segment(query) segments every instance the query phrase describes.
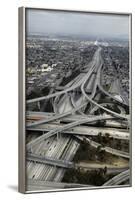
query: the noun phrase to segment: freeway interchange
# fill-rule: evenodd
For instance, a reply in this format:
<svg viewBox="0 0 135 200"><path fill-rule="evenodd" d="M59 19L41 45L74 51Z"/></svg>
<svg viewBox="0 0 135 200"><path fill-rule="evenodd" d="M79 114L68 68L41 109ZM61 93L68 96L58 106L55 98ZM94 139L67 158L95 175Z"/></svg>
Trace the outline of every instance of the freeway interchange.
<svg viewBox="0 0 135 200"><path fill-rule="evenodd" d="M27 119L26 127L28 135L28 140L26 146L27 172L27 176L29 184L28 188L38 187L38 183L42 184L42 188L55 188L55 182L58 188L63 188L65 184L69 187L81 187L95 187L95 185L76 183L65 183L62 180L67 169L76 170L80 169L79 164L73 160L80 147L81 142L101 152L106 152L106 154L122 159L126 159L128 163L130 159L130 152L122 149L118 149L114 147L106 146L102 144L102 137L106 139L111 138L112 141L120 143L129 142L130 140L129 126L130 121L129 106L122 93L119 88L115 88L117 92L117 96L103 88L101 78L104 61L102 57L102 48L98 47L91 62L86 66L88 71L74 80L60 91L56 91L45 96L27 100L26 103L29 109L29 104L38 104L40 108L40 103L49 100L51 100L54 111L49 113L38 111L27 111L26 115ZM125 182L130 182L130 173L129 164L121 167L113 165L107 170L116 175L99 186L104 186L119 185ZM102 169L107 165L104 160L103 163L98 165L98 169ZM95 168L89 167L87 171L91 171ZM115 105L119 111L113 109ZM96 161L94 166L97 166ZM81 166L82 169L86 167ZM118 94L120 98L117 98Z"/></svg>

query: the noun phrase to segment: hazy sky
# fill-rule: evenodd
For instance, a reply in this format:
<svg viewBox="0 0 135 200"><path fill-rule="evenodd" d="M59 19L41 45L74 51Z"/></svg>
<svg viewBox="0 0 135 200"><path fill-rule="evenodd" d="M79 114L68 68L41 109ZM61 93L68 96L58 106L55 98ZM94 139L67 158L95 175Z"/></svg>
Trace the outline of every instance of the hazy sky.
<svg viewBox="0 0 135 200"><path fill-rule="evenodd" d="M78 13L51 11L28 9L27 12L27 33L40 33L45 34L43 33L56 34L77 34L86 36L90 35L105 37L111 37L109 36L116 37L125 37L127 38L129 34L129 16L127 15L122 15L94 14Z"/></svg>

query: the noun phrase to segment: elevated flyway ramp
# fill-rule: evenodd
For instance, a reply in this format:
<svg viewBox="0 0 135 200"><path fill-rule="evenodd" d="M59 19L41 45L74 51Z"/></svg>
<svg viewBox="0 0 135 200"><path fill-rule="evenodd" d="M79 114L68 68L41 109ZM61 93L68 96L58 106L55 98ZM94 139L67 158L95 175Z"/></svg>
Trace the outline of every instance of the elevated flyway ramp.
<svg viewBox="0 0 135 200"><path fill-rule="evenodd" d="M85 123L90 122L101 120L112 119L112 117L108 116L96 116L92 118L86 118L83 120L78 120L78 121L67 124L64 126L60 128L56 128L55 130L52 130L47 133L42 135L43 136L40 136L34 140L28 143L27 146L27 150L38 144L44 140L58 133L65 131L67 129L69 129L75 126L80 125Z"/></svg>
<svg viewBox="0 0 135 200"><path fill-rule="evenodd" d="M58 189L69 188L77 188L88 187L92 187L94 186L82 184L72 183L59 182L43 181L38 180L28 179L27 186L28 184L28 190L37 190L35 191L40 190L52 190L56 188Z"/></svg>
<svg viewBox="0 0 135 200"><path fill-rule="evenodd" d="M55 117L55 113L42 112L38 112L28 111L26 114L28 120L41 120L46 119L47 123L55 120L57 121L57 118ZM112 120L106 121L105 127L106 126L114 127L127 128L128 124L127 125L127 121L124 121L124 122L121 120L116 119L115 121L115 118L112 122ZM80 119L82 119L82 121L85 117L81 115L75 114L71 114L73 115L67 116L62 117L62 114L58 119L58 121L65 122L71 122L76 121ZM91 117L90 115L87 117Z"/></svg>
<svg viewBox="0 0 135 200"><path fill-rule="evenodd" d="M101 148L103 149L101 150L105 150L107 152L112 154L113 155L119 156L125 158L129 159L130 157L129 153L127 152L126 152L119 150L111 148L111 147L106 146ZM85 138L89 143L90 145L96 148L99 148L97 147L101 146L101 144L94 141L90 139L86 138ZM81 136L77 136L76 134L76 138L77 138L82 141L85 139Z"/></svg>
<svg viewBox="0 0 135 200"><path fill-rule="evenodd" d="M130 176L130 170L129 169L119 174L111 179L102 185L104 186L108 186L119 185L124 182L128 180L129 180Z"/></svg>
<svg viewBox="0 0 135 200"><path fill-rule="evenodd" d="M27 160L35 162L37 162L45 164L53 165L58 167L69 168L74 168L74 163L73 163L69 161L57 159L49 157L38 155L30 153L28 153L27 156Z"/></svg>
<svg viewBox="0 0 135 200"><path fill-rule="evenodd" d="M99 132L102 132L102 136L106 136L106 133L108 133L110 137L112 137L118 139L122 139L129 140L130 136L128 131L127 130L111 128L99 127L92 127L92 126L90 127L85 125L85 126L74 127L70 129L64 131L64 133L75 135L93 136L98 136ZM46 132L51 130L55 130L56 128L64 126L65 125L60 124L48 123L50 124L37 125L39 126L27 128L27 130L37 132L37 131L42 132Z"/></svg>

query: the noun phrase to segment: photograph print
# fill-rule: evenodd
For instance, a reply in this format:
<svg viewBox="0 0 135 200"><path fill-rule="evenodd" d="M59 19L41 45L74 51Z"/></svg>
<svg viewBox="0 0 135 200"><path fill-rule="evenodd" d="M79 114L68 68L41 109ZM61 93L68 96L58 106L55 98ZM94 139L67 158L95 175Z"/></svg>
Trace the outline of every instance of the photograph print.
<svg viewBox="0 0 135 200"><path fill-rule="evenodd" d="M26 93L26 164L26 191L51 191L84 189L131 186L131 84L131 65L130 61L131 53L131 15L127 13L110 13L52 10L25 8L25 52L26 56L25 61Z"/></svg>

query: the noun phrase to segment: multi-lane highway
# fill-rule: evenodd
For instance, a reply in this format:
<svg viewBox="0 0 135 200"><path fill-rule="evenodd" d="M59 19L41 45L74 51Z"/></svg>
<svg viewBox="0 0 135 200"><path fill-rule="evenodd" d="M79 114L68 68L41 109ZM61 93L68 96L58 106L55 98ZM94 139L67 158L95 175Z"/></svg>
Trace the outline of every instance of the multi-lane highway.
<svg viewBox="0 0 135 200"><path fill-rule="evenodd" d="M102 185L105 186L115 186L119 185L124 182L129 180L130 178L130 170L129 169L117 175Z"/></svg>
<svg viewBox="0 0 135 200"><path fill-rule="evenodd" d="M54 129L56 130L52 130L47 133L46 133L41 136L40 136L36 139L32 141L27 144L27 150L31 149L34 146L38 144L48 138L58 133L60 133L68 129L76 126L79 125L89 122L101 121L103 120L110 119L114 118L111 116L94 116L96 117L86 118L83 120L79 120L75 122L73 122L63 126L64 127L59 128L61 127Z"/></svg>
<svg viewBox="0 0 135 200"><path fill-rule="evenodd" d="M100 46L95 53L91 62L87 66L87 73L82 73L72 80L64 87L59 87L56 89L61 90L38 98L27 100L26 104L40 103L42 101L47 102L45 101L52 98L54 113L40 112L27 112L27 130L31 135L26 146L27 154L27 175L29 180L31 180L30 186L34 180L34 189L36 186L36 181L44 181L47 183L48 181L57 182L61 181L67 168L72 168L75 166L73 162L71 162L79 147L80 143L84 138L88 141L90 146L97 148L102 145L94 141L89 137L93 136L96 137L101 132L104 137L109 133L109 137L119 140L130 141L130 135L128 125L129 127L130 116L127 112L129 106L122 96L120 89L118 90L118 94L114 95L104 89L101 83L102 68L104 63L103 59L101 55L102 48ZM129 152L118 150L108 146L101 147L109 154L128 159L130 158ZM121 171L116 170L120 175L104 184L105 185L119 184L130 178L129 177L129 169L121 175ZM117 104L118 111L111 109ZM41 187L48 187L43 183ZM101 97L104 94L105 98L102 100ZM120 99L115 97L119 95ZM97 126L98 122L101 126ZM107 130L106 126L110 126ZM52 187L56 187L52 183ZM105 102L100 103L100 100ZM71 188L72 183L70 185Z"/></svg>
<svg viewBox="0 0 135 200"><path fill-rule="evenodd" d="M130 159L128 158L130 158L129 153L125 152L115 149L111 148L107 146L104 147L100 144L87 138L85 138L89 143L91 146L96 148L101 147L102 149L103 150L104 150L109 153L113 155L114 155L122 157ZM74 136L76 137L82 141L85 139L81 137L83 136Z"/></svg>
<svg viewBox="0 0 135 200"><path fill-rule="evenodd" d="M61 182L63 183L59 182L45 181L36 180L32 179L28 179L27 183L28 185L28 191L35 191L39 190L37 191L41 190L39 191L46 190L60 189L75 188L90 187L92 187L92 185L79 184L75 183L67 183Z"/></svg>
<svg viewBox="0 0 135 200"><path fill-rule="evenodd" d="M34 127L34 126L36 122L36 126L40 125L41 124L47 124L47 123L55 121L56 122L63 123L67 122L67 123L79 120L79 119L83 119L87 117L92 117L92 115L98 108L99 107L94 107L90 112L90 114L88 115L82 114L84 115L79 115L74 112L73 111L72 116L70 113L72 112L68 112L68 115L64 113L64 114L59 115L55 115L55 113L45 112L37 112L29 111L26 113L27 119L27 128ZM121 128L127 128L128 124L128 122L124 120L118 118L114 118L111 120L106 120L104 124L104 128L106 126L110 127ZM81 104L82 107L87 105L87 103L82 105Z"/></svg>
<svg viewBox="0 0 135 200"><path fill-rule="evenodd" d="M66 134L88 136L98 136L100 132L101 133L103 134L101 135L105 137L107 133L109 136L109 137L122 140L129 140L130 138L129 132L127 130L123 129L110 128L96 127L92 127L94 126L89 127L85 125L81 126L81 124L79 127L77 126L70 129L66 130L63 132L60 133L64 134L64 133ZM47 123L49 124L44 124L34 127L27 128L27 130L31 131L32 132L31 134L39 133L39 136L42 133L47 132L51 130L55 130L56 128L64 126L64 125L57 123Z"/></svg>

